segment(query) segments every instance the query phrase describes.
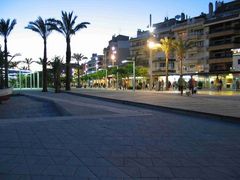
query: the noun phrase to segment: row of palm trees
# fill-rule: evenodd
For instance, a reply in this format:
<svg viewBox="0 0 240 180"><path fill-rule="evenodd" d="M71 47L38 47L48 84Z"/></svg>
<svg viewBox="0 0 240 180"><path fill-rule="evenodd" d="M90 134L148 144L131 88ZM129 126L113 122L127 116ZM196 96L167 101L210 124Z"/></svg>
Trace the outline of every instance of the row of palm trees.
<svg viewBox="0 0 240 180"><path fill-rule="evenodd" d="M180 62L180 75L184 74L183 73L183 60L185 57L186 52L188 48L189 48L191 44L187 41L185 41L181 38L180 38L176 40L171 39L171 38L166 37L162 39L160 39L160 43L158 47L157 46L157 50L160 49L163 53L164 51L165 57L165 62L166 66L165 67L166 85L166 90L168 90L168 80L169 62L169 58L172 52L174 51L176 55L176 59Z"/></svg>
<svg viewBox="0 0 240 180"><path fill-rule="evenodd" d="M35 21L30 21L28 25L25 28L33 31L37 33L42 37L43 41L44 49L42 62L43 76L43 92L47 92L47 39L51 32L54 30L60 33L65 37L66 41L66 90L70 90L70 79L71 81L70 72L71 50L71 37L76 34L75 33L81 29L86 28L91 23L87 22L82 22L78 24L76 22L77 16L73 15L73 12L69 12L62 11L61 14L61 20L53 19L51 18L43 20L42 17L38 17ZM12 20L12 22L9 18L6 22L3 18L0 21L0 35L4 37L4 55L5 77L5 86L7 89L8 85L8 67L9 63L7 53L8 53L7 48L7 38L12 30L16 24L16 19Z"/></svg>

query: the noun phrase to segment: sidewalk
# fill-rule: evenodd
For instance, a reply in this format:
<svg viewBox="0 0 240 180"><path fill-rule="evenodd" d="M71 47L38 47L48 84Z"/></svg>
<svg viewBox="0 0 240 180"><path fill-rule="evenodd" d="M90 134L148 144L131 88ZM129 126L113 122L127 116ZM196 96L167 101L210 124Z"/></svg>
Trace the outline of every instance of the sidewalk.
<svg viewBox="0 0 240 180"><path fill-rule="evenodd" d="M139 105L147 105L155 107L163 108L171 110L182 110L185 112L197 112L202 113L207 115L211 115L228 118L240 119L240 94L237 92L231 92L225 91L221 92L205 91L201 91L197 94L189 97L185 95L181 96L179 94L177 91L172 91L168 92L164 91L163 92L151 91L137 91L134 93L133 91L129 91L101 89L84 89L72 89L70 93L75 93L80 95L91 96L110 99L113 100L118 100L124 102L135 103Z"/></svg>

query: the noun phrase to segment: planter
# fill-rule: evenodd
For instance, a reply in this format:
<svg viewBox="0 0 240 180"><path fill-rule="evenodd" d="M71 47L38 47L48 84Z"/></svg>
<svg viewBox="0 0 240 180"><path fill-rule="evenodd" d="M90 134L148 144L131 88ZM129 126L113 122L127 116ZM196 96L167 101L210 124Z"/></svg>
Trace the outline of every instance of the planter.
<svg viewBox="0 0 240 180"><path fill-rule="evenodd" d="M6 100L8 100L9 99L11 94L12 94L12 88L7 88L5 89L0 89L0 102Z"/></svg>

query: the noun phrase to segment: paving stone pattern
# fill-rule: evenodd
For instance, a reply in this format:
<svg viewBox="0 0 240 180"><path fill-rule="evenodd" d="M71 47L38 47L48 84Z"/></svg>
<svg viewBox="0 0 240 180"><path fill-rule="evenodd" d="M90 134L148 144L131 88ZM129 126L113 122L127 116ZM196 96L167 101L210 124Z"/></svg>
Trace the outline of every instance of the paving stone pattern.
<svg viewBox="0 0 240 180"><path fill-rule="evenodd" d="M41 101L27 97L23 96L13 96L7 101L3 101L1 105L0 106L0 118L12 118L39 117L47 117L60 116L60 113L53 103L46 101Z"/></svg>
<svg viewBox="0 0 240 180"><path fill-rule="evenodd" d="M13 121L8 123L0 121L0 179L22 179L26 180L45 179L58 180L65 179L70 180L79 179L107 179L120 180L127 179L194 180L227 180L240 179L240 125L237 123L232 123L205 118L191 117L189 116L157 111L152 111L139 108L90 99L64 94L50 94L45 97L53 98L55 102L72 104L75 99L74 113L84 103L88 106L92 105L94 111L96 106L106 111L98 116L94 114L89 113L88 118L82 118L81 115L77 116L60 118L56 117L50 120L43 119L37 121L31 120L25 121L19 117L19 122ZM79 102L79 107L76 102Z"/></svg>

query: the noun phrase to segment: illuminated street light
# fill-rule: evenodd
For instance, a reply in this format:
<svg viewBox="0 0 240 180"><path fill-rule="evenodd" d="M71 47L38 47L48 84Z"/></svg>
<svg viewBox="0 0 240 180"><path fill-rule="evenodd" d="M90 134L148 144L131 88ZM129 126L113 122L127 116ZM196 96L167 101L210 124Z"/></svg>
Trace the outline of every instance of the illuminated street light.
<svg viewBox="0 0 240 180"><path fill-rule="evenodd" d="M135 92L135 88L136 84L135 86L136 82L136 78L135 67L135 61L127 60L123 60L122 63L126 63L131 62L133 63L133 77L132 81L133 87L133 92Z"/></svg>
<svg viewBox="0 0 240 180"><path fill-rule="evenodd" d="M117 52L115 46L112 46L111 48L112 52L111 53L112 67L113 67L115 62L116 62L116 56ZM116 90L118 90L118 80L119 82L118 78L119 80L118 73L118 65L116 65L117 69L117 72L116 77L117 75L116 80Z"/></svg>
<svg viewBox="0 0 240 180"><path fill-rule="evenodd" d="M151 91L153 87L153 83L152 70L152 60L153 62L152 50L156 50L156 49L160 48L161 45L160 44L155 42L152 40L148 40L148 47L150 50L149 65L149 69L150 83L150 89Z"/></svg>

